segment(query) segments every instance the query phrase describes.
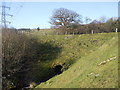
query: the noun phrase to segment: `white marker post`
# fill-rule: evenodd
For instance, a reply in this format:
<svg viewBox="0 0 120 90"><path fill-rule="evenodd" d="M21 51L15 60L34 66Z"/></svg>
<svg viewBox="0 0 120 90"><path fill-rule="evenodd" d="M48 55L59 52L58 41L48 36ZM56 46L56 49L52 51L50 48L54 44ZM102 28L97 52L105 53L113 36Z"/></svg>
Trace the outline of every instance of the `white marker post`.
<svg viewBox="0 0 120 90"><path fill-rule="evenodd" d="M91 32L93 35L93 30Z"/></svg>
<svg viewBox="0 0 120 90"><path fill-rule="evenodd" d="M116 28L116 33L118 30L118 28Z"/></svg>

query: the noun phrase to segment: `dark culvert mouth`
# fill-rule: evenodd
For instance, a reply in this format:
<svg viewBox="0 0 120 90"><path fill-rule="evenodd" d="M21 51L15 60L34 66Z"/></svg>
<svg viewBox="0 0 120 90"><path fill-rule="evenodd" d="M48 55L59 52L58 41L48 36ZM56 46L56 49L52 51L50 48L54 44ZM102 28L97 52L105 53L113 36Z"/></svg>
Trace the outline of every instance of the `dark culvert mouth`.
<svg viewBox="0 0 120 90"><path fill-rule="evenodd" d="M61 74L62 72L62 70L63 66L59 64L57 64L52 67L52 68L54 71L55 75Z"/></svg>

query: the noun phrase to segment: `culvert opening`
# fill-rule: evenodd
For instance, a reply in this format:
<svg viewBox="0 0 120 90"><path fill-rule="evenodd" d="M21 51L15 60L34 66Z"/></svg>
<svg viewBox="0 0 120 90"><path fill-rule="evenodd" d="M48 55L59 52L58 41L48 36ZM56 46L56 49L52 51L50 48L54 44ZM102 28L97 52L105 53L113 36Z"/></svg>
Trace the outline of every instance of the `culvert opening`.
<svg viewBox="0 0 120 90"><path fill-rule="evenodd" d="M62 70L63 66L59 64L57 65L56 65L53 67L55 75L63 73L62 72Z"/></svg>

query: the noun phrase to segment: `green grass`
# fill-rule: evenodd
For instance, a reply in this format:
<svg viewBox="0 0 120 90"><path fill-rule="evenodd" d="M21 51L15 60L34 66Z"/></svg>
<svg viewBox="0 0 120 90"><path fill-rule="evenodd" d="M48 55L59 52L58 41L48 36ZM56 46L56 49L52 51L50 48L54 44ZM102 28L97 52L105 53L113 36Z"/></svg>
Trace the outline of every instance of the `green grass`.
<svg viewBox="0 0 120 90"><path fill-rule="evenodd" d="M53 34L55 30L56 29L40 29L39 31L35 29L33 29L32 33L35 33L37 35L47 35L45 34L49 35L53 35Z"/></svg>
<svg viewBox="0 0 120 90"><path fill-rule="evenodd" d="M118 56L118 37L117 33L108 33L92 34L74 35L50 35L44 36L38 33L39 32L35 32L31 34L37 38L38 38L38 41L43 42L48 42L54 45L54 46L58 46L62 48L62 49L59 55L53 60L49 61L49 59L41 64L45 67L52 67L53 64L60 63L66 63L66 67L69 68L61 74L56 76L45 82L40 84L35 88L114 88L118 87L118 63L117 58L116 59L106 63L106 64L100 66L96 66L101 62L104 61L112 57L119 57ZM88 74L93 73L90 75Z"/></svg>

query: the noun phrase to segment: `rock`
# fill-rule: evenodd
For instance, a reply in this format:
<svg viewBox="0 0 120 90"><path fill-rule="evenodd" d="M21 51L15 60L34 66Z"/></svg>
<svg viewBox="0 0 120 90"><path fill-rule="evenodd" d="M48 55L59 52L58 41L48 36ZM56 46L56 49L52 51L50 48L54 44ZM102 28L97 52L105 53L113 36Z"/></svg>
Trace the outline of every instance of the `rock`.
<svg viewBox="0 0 120 90"><path fill-rule="evenodd" d="M33 83L30 83L29 88L34 88L37 84L35 82L31 82Z"/></svg>

